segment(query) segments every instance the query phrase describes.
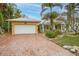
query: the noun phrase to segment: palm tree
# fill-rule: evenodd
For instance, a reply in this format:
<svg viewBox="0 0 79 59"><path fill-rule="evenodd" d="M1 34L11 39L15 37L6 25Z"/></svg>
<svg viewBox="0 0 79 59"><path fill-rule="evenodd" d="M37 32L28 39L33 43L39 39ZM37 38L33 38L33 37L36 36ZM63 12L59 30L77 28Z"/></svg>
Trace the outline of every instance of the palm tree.
<svg viewBox="0 0 79 59"><path fill-rule="evenodd" d="M8 19L16 18L21 17L21 12L18 8L17 10L17 6L14 4L7 4L8 6L7 11L10 11L6 14L8 14ZM11 27L9 20L8 22L8 32L10 32L10 25Z"/></svg>
<svg viewBox="0 0 79 59"><path fill-rule="evenodd" d="M43 3L42 5L42 9L41 14L43 17L43 13L48 9L50 9L50 13L52 16L52 8L56 6L58 6L62 8L62 5L61 4L53 3ZM50 22L51 26L51 30L53 30L53 20L51 16L50 19L51 24Z"/></svg>
<svg viewBox="0 0 79 59"><path fill-rule="evenodd" d="M51 13L47 13L41 18L44 19L49 20L50 18L55 19L59 14L57 12L53 12Z"/></svg>
<svg viewBox="0 0 79 59"><path fill-rule="evenodd" d="M1 27L3 27L4 20L4 16L3 13L6 9L6 2L5 4L1 3L0 6L0 15L1 23Z"/></svg>
<svg viewBox="0 0 79 59"><path fill-rule="evenodd" d="M9 19L16 18L21 16L21 13L19 9L16 8L18 7L14 4L7 3L9 4L5 3L1 3L0 6L0 17L1 23L0 23L2 28L7 30L7 28L9 33L10 31L9 32L10 29L10 25L12 25L8 22L5 22L5 20ZM15 14L18 13L18 15Z"/></svg>
<svg viewBox="0 0 79 59"><path fill-rule="evenodd" d="M72 23L72 19L71 21L72 17L71 14L72 16L72 11L71 4L67 4L65 7L67 11L66 15L67 13L67 18L66 27L68 30L69 32L69 27L70 27Z"/></svg>
<svg viewBox="0 0 79 59"><path fill-rule="evenodd" d="M18 10L16 9L16 5L14 4L9 4L11 3L7 4L7 12L9 13L5 14L7 15L7 19L11 19L14 18L14 13L15 15L14 10ZM9 21L8 22L8 32L10 32L10 27L11 25ZM10 12L8 12L8 11L9 11Z"/></svg>
<svg viewBox="0 0 79 59"><path fill-rule="evenodd" d="M21 17L22 15L21 16L21 11L18 9L17 9L15 14L15 18Z"/></svg>
<svg viewBox="0 0 79 59"><path fill-rule="evenodd" d="M48 19L52 18L53 21L56 17L58 17L59 14L57 12L53 12L51 13L47 13L41 18L43 19L47 19L45 20L51 21ZM49 30L51 30L51 24L49 24L50 26L49 25ZM55 26L54 23L53 26Z"/></svg>
<svg viewBox="0 0 79 59"><path fill-rule="evenodd" d="M66 5L67 15L67 19L68 31L70 26L72 30L76 30L74 29L75 19L75 12L76 14L79 10L78 11L79 5L78 3L71 3Z"/></svg>

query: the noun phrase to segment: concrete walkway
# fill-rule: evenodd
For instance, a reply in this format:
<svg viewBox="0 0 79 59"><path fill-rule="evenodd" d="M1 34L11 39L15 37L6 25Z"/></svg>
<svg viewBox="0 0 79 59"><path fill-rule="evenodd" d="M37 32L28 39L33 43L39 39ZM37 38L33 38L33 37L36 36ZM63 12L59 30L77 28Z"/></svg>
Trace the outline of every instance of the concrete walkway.
<svg viewBox="0 0 79 59"><path fill-rule="evenodd" d="M48 40L42 36L37 34L38 35L17 35L13 36L9 35L1 37L0 38L0 55L11 56L11 55L14 56L31 56L29 55L34 56L75 56L73 54L66 50L54 43Z"/></svg>

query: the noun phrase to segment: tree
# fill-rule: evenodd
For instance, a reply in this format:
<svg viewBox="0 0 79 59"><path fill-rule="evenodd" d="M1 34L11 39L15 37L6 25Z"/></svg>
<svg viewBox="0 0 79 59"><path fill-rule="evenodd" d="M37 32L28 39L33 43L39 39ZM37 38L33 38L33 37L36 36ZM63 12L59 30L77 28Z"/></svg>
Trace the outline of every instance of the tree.
<svg viewBox="0 0 79 59"><path fill-rule="evenodd" d="M56 17L58 17L59 14L57 12L47 13L41 18L50 21L50 24L51 24L50 18L52 18L53 21ZM52 30L51 28L51 25L49 26L51 31ZM53 23L53 26L55 26L55 24ZM53 30L54 30L54 29Z"/></svg>
<svg viewBox="0 0 79 59"><path fill-rule="evenodd" d="M53 12L51 13L47 13L41 18L44 19L49 20L50 18L55 19L59 14L57 12Z"/></svg>
<svg viewBox="0 0 79 59"><path fill-rule="evenodd" d="M42 9L41 14L43 17L43 13L48 9L50 9L50 14L52 17L52 8L56 6L58 6L62 8L62 5L57 3L43 3L42 5ZM53 30L53 20L51 16L50 18L51 30Z"/></svg>
<svg viewBox="0 0 79 59"><path fill-rule="evenodd" d="M6 11L7 5L6 7L7 4L0 3L0 13L1 25L0 23L1 27L3 27L4 19L4 17L3 12Z"/></svg>
<svg viewBox="0 0 79 59"><path fill-rule="evenodd" d="M71 4L67 4L65 8L66 8L67 12L67 27L69 32L69 28L70 26L72 30L75 31L75 20L76 22L75 16L76 14L79 10L78 11L79 7L79 4L77 3L69 3Z"/></svg>
<svg viewBox="0 0 79 59"><path fill-rule="evenodd" d="M22 16L21 13L21 12L18 8L15 13L15 18L18 18Z"/></svg>
<svg viewBox="0 0 79 59"><path fill-rule="evenodd" d="M11 24L9 22L5 22L5 20L10 19L16 18L21 16L21 13L19 9L18 10L16 4L5 3L1 3L0 6L0 20L1 24L0 22L1 28L2 28L6 30L8 30L8 32L9 32ZM16 15L17 12L18 15Z"/></svg>

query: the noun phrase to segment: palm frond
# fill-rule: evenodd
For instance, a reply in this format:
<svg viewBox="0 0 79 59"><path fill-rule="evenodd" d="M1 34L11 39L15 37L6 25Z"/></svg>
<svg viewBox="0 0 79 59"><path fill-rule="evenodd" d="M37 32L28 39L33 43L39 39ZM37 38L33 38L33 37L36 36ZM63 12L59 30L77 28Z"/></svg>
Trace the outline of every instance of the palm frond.
<svg viewBox="0 0 79 59"><path fill-rule="evenodd" d="M42 10L40 14L42 16L44 11L45 11L49 8L46 8L42 9Z"/></svg>

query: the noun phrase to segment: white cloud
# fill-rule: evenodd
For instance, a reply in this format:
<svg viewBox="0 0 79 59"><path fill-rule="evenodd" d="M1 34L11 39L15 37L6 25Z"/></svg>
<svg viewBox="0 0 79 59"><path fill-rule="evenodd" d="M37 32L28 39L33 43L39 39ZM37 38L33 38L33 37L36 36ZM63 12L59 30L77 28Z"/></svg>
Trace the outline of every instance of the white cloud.
<svg viewBox="0 0 79 59"><path fill-rule="evenodd" d="M29 6L40 7L41 7L39 3L38 4L32 3L26 3L25 5Z"/></svg>
<svg viewBox="0 0 79 59"><path fill-rule="evenodd" d="M38 8L42 7L40 5L42 4L38 3L37 4L35 3L20 3L16 5L18 5L29 6L36 7L40 7Z"/></svg>

